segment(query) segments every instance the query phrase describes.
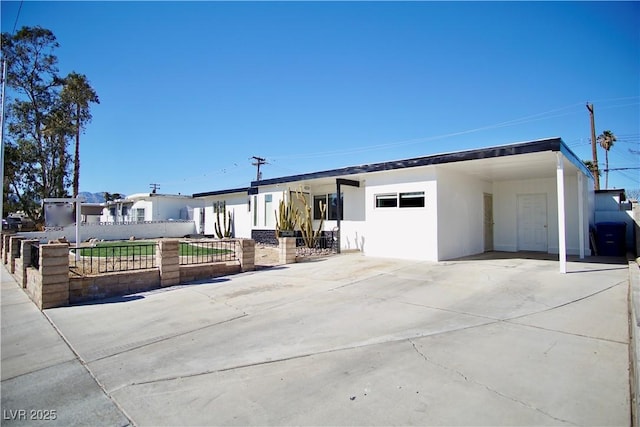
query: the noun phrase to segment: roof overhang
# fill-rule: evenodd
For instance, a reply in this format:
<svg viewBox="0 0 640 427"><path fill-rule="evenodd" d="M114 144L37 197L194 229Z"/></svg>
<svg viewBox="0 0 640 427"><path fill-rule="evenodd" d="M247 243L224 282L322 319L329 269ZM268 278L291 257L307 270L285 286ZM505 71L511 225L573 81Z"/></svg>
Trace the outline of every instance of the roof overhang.
<svg viewBox="0 0 640 427"><path fill-rule="evenodd" d="M199 193L195 193L191 196L194 198L198 198L216 196L233 194L238 193L247 194L249 187L242 187L244 188L239 188L222 190L206 192Z"/></svg>
<svg viewBox="0 0 640 427"><path fill-rule="evenodd" d="M492 147L439 154L409 159L362 165L251 182L251 187L257 187L296 183L306 183L312 180L316 185L332 182L334 178L348 176L355 180L363 174L427 166L436 166L477 176L485 180L494 181L555 177L557 168L557 154L562 152L565 174L577 171L592 179L591 173L583 163L564 143L559 137Z"/></svg>

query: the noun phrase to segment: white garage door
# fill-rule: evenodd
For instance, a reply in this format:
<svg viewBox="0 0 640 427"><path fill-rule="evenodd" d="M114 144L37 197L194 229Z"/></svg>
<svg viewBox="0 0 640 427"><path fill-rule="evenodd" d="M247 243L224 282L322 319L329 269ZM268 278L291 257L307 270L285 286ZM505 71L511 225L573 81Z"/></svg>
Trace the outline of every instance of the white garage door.
<svg viewBox="0 0 640 427"><path fill-rule="evenodd" d="M521 194L517 196L517 204L518 250L537 251L542 251L546 252L548 250L547 217L547 198L546 194Z"/></svg>

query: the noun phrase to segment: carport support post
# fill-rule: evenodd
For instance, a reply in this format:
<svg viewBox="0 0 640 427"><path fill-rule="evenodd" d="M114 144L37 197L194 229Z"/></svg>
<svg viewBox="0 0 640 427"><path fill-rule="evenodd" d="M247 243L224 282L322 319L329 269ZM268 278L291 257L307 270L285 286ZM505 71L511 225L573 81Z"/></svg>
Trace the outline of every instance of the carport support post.
<svg viewBox="0 0 640 427"><path fill-rule="evenodd" d="M557 152L557 185L558 219L558 229L559 255L560 273L567 273L566 247L566 232L565 209L564 172L564 166L563 155L559 152Z"/></svg>
<svg viewBox="0 0 640 427"><path fill-rule="evenodd" d="M577 171L578 185L578 223L579 231L578 229L579 243L579 251L580 259L584 259L585 255L585 243L584 204L584 174L579 170Z"/></svg>

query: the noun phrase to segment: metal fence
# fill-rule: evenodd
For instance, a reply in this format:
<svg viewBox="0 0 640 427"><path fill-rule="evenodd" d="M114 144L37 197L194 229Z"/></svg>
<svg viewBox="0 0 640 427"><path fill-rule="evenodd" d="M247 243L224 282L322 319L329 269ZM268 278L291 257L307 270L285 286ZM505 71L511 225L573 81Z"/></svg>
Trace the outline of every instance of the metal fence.
<svg viewBox="0 0 640 427"><path fill-rule="evenodd" d="M234 240L190 240L180 242L179 253L180 265L190 265L220 262L238 261L237 250L237 246L238 242Z"/></svg>
<svg viewBox="0 0 640 427"><path fill-rule="evenodd" d="M122 244L99 244L95 246L87 247L74 247L70 249L70 271L81 276L103 273L128 271L150 269L157 268L156 258L155 253L157 245L154 241L153 243Z"/></svg>
<svg viewBox="0 0 640 427"><path fill-rule="evenodd" d="M322 235L310 242L306 242L300 234L297 234L296 239L296 256L330 255L331 254L337 253L337 235L333 232L324 232Z"/></svg>
<svg viewBox="0 0 640 427"><path fill-rule="evenodd" d="M40 265L39 266L40 256L40 243L38 242L31 242L30 245L31 246L30 251L31 257L30 262L30 266L36 269L39 269Z"/></svg>

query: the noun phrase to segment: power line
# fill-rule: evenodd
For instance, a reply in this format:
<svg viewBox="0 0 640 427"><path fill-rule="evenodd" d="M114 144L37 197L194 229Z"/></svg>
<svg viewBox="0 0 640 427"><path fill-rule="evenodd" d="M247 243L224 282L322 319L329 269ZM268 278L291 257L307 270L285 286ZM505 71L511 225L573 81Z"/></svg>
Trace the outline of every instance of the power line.
<svg viewBox="0 0 640 427"><path fill-rule="evenodd" d="M23 4L23 0L21 0L20 3L19 7L14 24L12 32L12 34L15 34L15 32L18 20L21 10Z"/></svg>
<svg viewBox="0 0 640 427"><path fill-rule="evenodd" d="M316 157L324 157L365 152L400 146L432 141L481 131L522 124L542 120L550 119L578 113L578 110L545 117L542 116L574 108L583 103L575 103L566 106L531 115L494 124L466 130L445 134L429 137L418 138L389 143L344 150L337 150L313 153L309 153L301 155L281 156L269 156L273 159L294 159Z"/></svg>

